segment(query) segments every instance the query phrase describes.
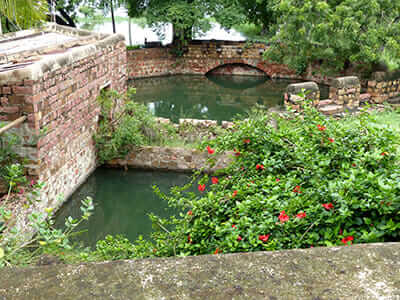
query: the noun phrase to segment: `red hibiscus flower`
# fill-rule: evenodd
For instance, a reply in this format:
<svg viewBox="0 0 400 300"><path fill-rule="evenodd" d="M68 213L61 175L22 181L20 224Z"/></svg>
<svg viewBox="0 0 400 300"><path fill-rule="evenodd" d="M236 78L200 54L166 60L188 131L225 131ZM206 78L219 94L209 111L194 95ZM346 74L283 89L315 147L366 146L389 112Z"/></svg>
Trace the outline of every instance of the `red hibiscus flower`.
<svg viewBox="0 0 400 300"><path fill-rule="evenodd" d="M332 143L334 142L334 139L332 138L328 138L329 142Z"/></svg>
<svg viewBox="0 0 400 300"><path fill-rule="evenodd" d="M232 228L237 229L237 226L234 224L232 224Z"/></svg>
<svg viewBox="0 0 400 300"><path fill-rule="evenodd" d="M306 217L306 213L304 212L300 212L302 213L298 213L296 216L296 218L301 219Z"/></svg>
<svg viewBox="0 0 400 300"><path fill-rule="evenodd" d="M268 235L259 235L258 239L262 241L263 242L267 242L270 236L270 234L266 234Z"/></svg>
<svg viewBox="0 0 400 300"><path fill-rule="evenodd" d="M237 237L237 241L242 241L242 237L240 235Z"/></svg>
<svg viewBox="0 0 400 300"><path fill-rule="evenodd" d="M325 208L325 209L329 211L330 210L334 208L333 204L331 203L325 203L321 205Z"/></svg>
<svg viewBox="0 0 400 300"><path fill-rule="evenodd" d="M319 131L325 131L326 129L326 127L319 124L318 123L317 127Z"/></svg>
<svg viewBox="0 0 400 300"><path fill-rule="evenodd" d="M192 240L190 234L188 236L188 243L192 243Z"/></svg>
<svg viewBox="0 0 400 300"><path fill-rule="evenodd" d="M250 139L246 139L243 141L245 144L249 144L251 142Z"/></svg>
<svg viewBox="0 0 400 300"><path fill-rule="evenodd" d="M212 154L216 151L213 149L209 146L207 146L207 150L209 154Z"/></svg>
<svg viewBox="0 0 400 300"><path fill-rule="evenodd" d="M234 149L235 154L233 155L238 156L241 154L237 149L236 149Z"/></svg>
<svg viewBox="0 0 400 300"><path fill-rule="evenodd" d="M276 178L276 182L279 182L281 180L278 178Z"/></svg>
<svg viewBox="0 0 400 300"><path fill-rule="evenodd" d="M293 190L294 193L299 193L299 194L303 192L300 191L301 187L302 186L297 185Z"/></svg>
<svg viewBox="0 0 400 300"><path fill-rule="evenodd" d="M198 189L201 193L202 192L204 191L206 186L204 185L206 184L200 184L198 185Z"/></svg>
<svg viewBox="0 0 400 300"><path fill-rule="evenodd" d="M381 155L383 156L388 155L388 152L382 152Z"/></svg>
<svg viewBox="0 0 400 300"><path fill-rule="evenodd" d="M232 197L235 197L237 195L238 191L236 189L233 193Z"/></svg>
<svg viewBox="0 0 400 300"><path fill-rule="evenodd" d="M289 220L289 216L286 214L284 210L282 211L281 211L279 216L278 219L279 219L281 223L287 222Z"/></svg>
<svg viewBox="0 0 400 300"><path fill-rule="evenodd" d="M218 248L217 247L214 253L215 254L221 253L221 250Z"/></svg>
<svg viewBox="0 0 400 300"><path fill-rule="evenodd" d="M211 182L212 180L212 184L218 184L219 181L217 177L212 177Z"/></svg>
<svg viewBox="0 0 400 300"><path fill-rule="evenodd" d="M193 214L192 210L189 210L187 213L187 215L192 216Z"/></svg>
<svg viewBox="0 0 400 300"><path fill-rule="evenodd" d="M354 163L352 163L352 166L354 167L358 166Z"/></svg>
<svg viewBox="0 0 400 300"><path fill-rule="evenodd" d="M344 238L341 240L342 243L348 245L348 243L349 241L351 245L352 244L354 239L354 238L353 236L349 236Z"/></svg>
<svg viewBox="0 0 400 300"><path fill-rule="evenodd" d="M256 166L256 170L264 170L265 167L261 164L257 164Z"/></svg>

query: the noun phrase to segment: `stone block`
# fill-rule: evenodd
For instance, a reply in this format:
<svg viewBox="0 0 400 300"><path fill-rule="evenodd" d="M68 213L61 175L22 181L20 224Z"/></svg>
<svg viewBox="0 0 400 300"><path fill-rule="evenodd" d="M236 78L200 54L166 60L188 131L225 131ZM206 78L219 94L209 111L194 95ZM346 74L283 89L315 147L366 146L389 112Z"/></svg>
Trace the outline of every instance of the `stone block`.
<svg viewBox="0 0 400 300"><path fill-rule="evenodd" d="M319 111L324 114L327 115L332 115L343 112L344 110L343 106L341 105L331 104L319 108Z"/></svg>
<svg viewBox="0 0 400 300"><path fill-rule="evenodd" d="M358 77L354 76L346 76L348 77L343 77L335 78L332 82L332 86L338 89L352 88L357 87L357 88L360 87L360 82Z"/></svg>

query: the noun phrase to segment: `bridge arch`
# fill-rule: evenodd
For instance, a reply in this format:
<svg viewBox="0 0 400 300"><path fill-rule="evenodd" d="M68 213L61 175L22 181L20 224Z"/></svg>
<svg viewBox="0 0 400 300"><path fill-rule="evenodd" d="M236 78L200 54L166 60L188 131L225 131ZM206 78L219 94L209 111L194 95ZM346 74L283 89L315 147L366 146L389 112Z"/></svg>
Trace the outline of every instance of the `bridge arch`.
<svg viewBox="0 0 400 300"><path fill-rule="evenodd" d="M217 62L209 67L205 75L215 75L219 74L230 75L248 75L264 77L270 77L268 73L257 63L253 62L241 61L236 61L230 62L232 61L224 62Z"/></svg>

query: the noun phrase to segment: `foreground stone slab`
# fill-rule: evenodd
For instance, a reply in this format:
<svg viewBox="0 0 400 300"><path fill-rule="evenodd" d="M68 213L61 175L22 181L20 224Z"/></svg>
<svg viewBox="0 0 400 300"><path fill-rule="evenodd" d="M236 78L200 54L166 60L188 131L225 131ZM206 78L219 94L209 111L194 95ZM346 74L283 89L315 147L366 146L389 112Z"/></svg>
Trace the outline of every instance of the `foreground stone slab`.
<svg viewBox="0 0 400 300"><path fill-rule="evenodd" d="M200 256L194 257L121 261L75 265L53 265L41 267L17 268L5 268L0 270L0 299L217 299L400 299L400 243L386 243L300 250Z"/></svg>

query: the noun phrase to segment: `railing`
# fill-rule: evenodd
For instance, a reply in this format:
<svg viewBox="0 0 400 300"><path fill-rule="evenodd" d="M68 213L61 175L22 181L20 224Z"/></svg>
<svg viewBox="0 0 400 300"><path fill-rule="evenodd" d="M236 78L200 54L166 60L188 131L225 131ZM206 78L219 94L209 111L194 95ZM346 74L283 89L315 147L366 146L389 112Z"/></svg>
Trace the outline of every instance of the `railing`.
<svg viewBox="0 0 400 300"><path fill-rule="evenodd" d="M0 128L0 135L1 135L6 132L6 131L23 123L27 118L26 116L23 116L11 122L5 126Z"/></svg>

